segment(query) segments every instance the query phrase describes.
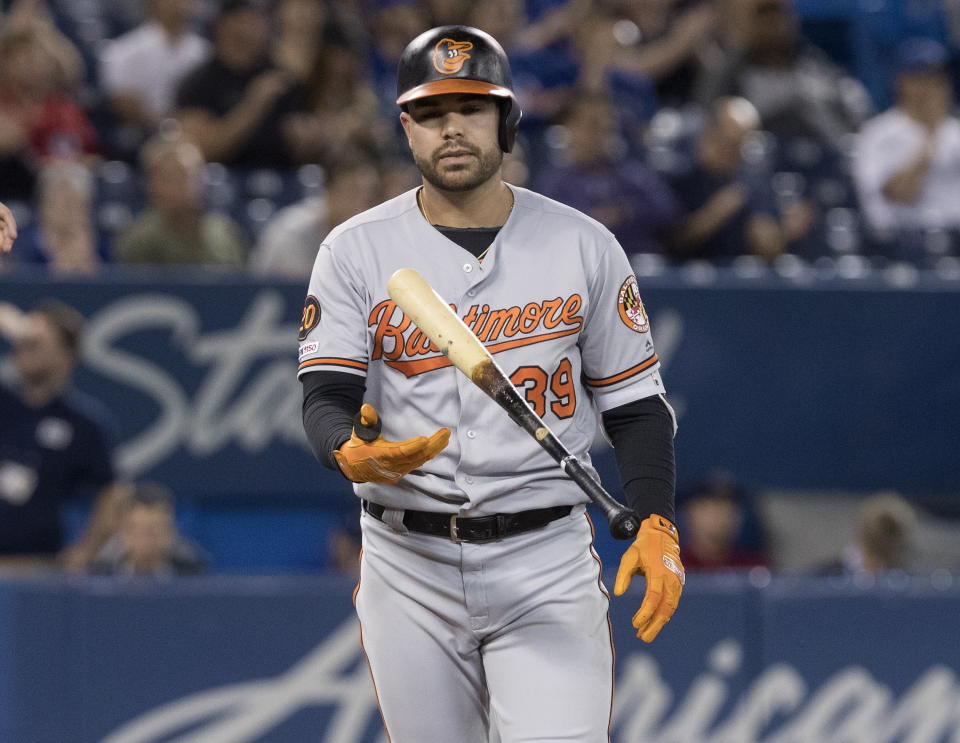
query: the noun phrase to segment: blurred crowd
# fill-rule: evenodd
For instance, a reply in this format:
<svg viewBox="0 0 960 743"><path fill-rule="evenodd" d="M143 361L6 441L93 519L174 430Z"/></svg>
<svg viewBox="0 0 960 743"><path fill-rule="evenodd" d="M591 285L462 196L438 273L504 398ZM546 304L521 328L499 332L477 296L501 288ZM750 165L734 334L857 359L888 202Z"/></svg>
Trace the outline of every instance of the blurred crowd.
<svg viewBox="0 0 960 743"><path fill-rule="evenodd" d="M790 0L11 0L0 19L0 198L15 214L21 235L5 266L40 265L60 273L94 273L111 264L195 265L301 279L308 274L318 242L335 223L418 184L397 120L395 67L407 41L433 24L468 23L490 31L509 51L522 112L519 145L505 163L506 179L571 204L610 226L628 252L658 255L666 261L730 261L747 254L767 263L794 257L813 263L908 261L932 267L960 257L960 125L953 111L960 15L954 0L876 3L845 20L847 31L828 31Z"/></svg>
<svg viewBox="0 0 960 743"><path fill-rule="evenodd" d="M724 571L758 571L753 573L761 585L773 571L799 572L818 577L851 578L862 584L872 584L868 578L926 573L943 568L950 563L930 547L926 520L930 520L931 514L895 491L881 491L848 498L851 502L842 510L848 513L835 536L807 534L803 564L793 566L776 541L774 523L778 518L763 509L763 497L753 492L727 470L716 469L704 473L677 492L678 525L685 569L691 573L714 573ZM810 528L826 529L825 514L812 514L776 525L802 535Z"/></svg>

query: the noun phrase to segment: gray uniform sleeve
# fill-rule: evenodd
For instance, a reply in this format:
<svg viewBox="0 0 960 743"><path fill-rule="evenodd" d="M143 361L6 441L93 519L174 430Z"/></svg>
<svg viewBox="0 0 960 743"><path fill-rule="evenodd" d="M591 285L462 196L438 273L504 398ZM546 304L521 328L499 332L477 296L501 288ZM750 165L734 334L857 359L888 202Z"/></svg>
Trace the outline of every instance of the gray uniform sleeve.
<svg viewBox="0 0 960 743"><path fill-rule="evenodd" d="M665 392L659 373L659 359L655 351L648 318L640 296L637 282L626 255L611 234L601 253L598 266L588 283L589 307L580 341L585 382L593 394L598 409L602 412L635 400Z"/></svg>
<svg viewBox="0 0 960 743"><path fill-rule="evenodd" d="M368 357L367 326L367 298L356 268L342 258L347 251L338 251L326 243L320 246L312 274L302 316L299 335L299 360L298 375L317 370L344 372L366 377Z"/></svg>

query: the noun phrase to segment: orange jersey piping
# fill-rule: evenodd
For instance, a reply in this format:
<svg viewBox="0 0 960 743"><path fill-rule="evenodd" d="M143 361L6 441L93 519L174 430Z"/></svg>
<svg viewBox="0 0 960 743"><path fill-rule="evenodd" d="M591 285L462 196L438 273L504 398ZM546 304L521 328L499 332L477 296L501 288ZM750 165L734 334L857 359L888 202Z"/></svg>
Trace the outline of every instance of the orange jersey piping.
<svg viewBox="0 0 960 743"><path fill-rule="evenodd" d="M585 378L587 385L593 387L599 387L612 385L627 379L651 367L659 361L659 357L655 353L654 355L637 365L615 375L609 377L598 379Z"/></svg>

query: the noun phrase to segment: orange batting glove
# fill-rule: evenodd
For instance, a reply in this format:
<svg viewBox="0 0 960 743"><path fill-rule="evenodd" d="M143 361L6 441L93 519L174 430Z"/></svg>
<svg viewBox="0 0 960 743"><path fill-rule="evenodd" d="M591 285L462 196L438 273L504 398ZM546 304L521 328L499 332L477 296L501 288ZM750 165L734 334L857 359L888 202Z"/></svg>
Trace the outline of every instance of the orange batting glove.
<svg viewBox="0 0 960 743"><path fill-rule="evenodd" d="M646 593L640 608L633 618L632 623L637 632L637 637L648 643L652 642L677 608L685 580L685 574L680 558L677 529L669 520L655 514L642 521L637 537L622 556L616 577L614 591L616 597L624 594L630 584L634 574L643 574L646 578Z"/></svg>
<svg viewBox="0 0 960 743"><path fill-rule="evenodd" d="M448 444L451 429L443 427L428 438L422 436L398 442L387 441L380 434L381 423L377 412L372 405L364 404L355 420L351 438L332 454L343 473L349 480L357 483L370 482L394 484L410 472L435 456Z"/></svg>

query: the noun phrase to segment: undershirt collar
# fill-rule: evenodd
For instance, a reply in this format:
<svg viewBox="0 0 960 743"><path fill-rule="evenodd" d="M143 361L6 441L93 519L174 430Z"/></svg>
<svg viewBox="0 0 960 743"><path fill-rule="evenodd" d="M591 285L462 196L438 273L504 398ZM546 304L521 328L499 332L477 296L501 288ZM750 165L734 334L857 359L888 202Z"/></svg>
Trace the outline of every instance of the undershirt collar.
<svg viewBox="0 0 960 743"><path fill-rule="evenodd" d="M458 228L439 225L432 225L443 235L477 257L487 249L497 237L501 227L481 228Z"/></svg>

